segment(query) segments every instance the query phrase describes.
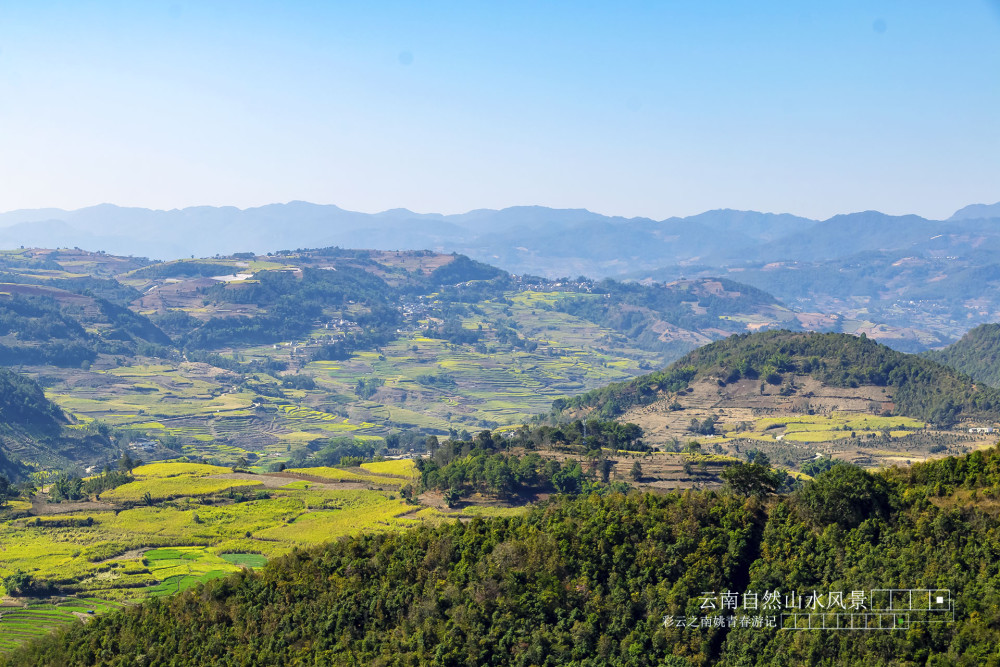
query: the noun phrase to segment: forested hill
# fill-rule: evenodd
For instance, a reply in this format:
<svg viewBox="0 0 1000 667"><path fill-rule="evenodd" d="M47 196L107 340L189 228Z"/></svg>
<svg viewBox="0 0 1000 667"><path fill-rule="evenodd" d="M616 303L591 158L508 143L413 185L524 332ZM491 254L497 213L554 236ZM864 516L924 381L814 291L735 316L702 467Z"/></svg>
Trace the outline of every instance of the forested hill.
<svg viewBox="0 0 1000 667"><path fill-rule="evenodd" d="M996 511L1000 469L1000 449L874 474L849 465L837 465L795 493L771 503L708 490L670 495L616 494L560 497L521 517L453 522L396 533L357 536L274 560L261 571L208 582L174 597L103 615L8 657L11 665L241 665L245 664L430 665L686 665L899 664L996 665L1000 633L995 620L1000 597L1000 522ZM778 630L767 625L783 613L764 608L765 590L782 608L797 596L821 593L824 606L834 604L831 592L863 592L865 608L878 606L868 592L876 589L947 589L954 604L954 623L914 624L901 631ZM720 602L723 594L736 595L736 609Z"/></svg>
<svg viewBox="0 0 1000 667"><path fill-rule="evenodd" d="M663 370L589 392L573 398L556 400L553 406L556 411L592 408L602 417L613 417L634 406L649 404L683 388L696 377L715 377L721 384L746 379L759 380L763 383L779 385L795 374L809 375L831 386L850 388L868 385L892 388L893 414L909 416L940 425L950 425L962 419L1000 420L1000 392L936 362L916 355L901 353L867 338L835 333L799 333L787 331L767 331L755 333L734 335L692 351Z"/></svg>
<svg viewBox="0 0 1000 667"><path fill-rule="evenodd" d="M957 342L940 350L926 352L922 356L955 369L970 376L974 379L994 387L1000 386L1000 324L984 324L970 330Z"/></svg>
<svg viewBox="0 0 1000 667"><path fill-rule="evenodd" d="M46 398L42 389L36 382L19 374L0 367L0 473L12 479L22 476L25 470L23 465L18 460L25 450L32 451L38 443L47 443L62 436L62 428L67 419L62 410Z"/></svg>

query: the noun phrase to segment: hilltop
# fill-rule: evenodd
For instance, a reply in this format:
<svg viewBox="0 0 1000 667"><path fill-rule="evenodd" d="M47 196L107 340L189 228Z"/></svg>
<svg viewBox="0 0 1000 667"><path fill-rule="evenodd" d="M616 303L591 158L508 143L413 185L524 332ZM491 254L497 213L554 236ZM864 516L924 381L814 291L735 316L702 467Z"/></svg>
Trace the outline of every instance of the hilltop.
<svg viewBox="0 0 1000 667"><path fill-rule="evenodd" d="M975 446L983 437L961 433L968 426L987 426L1000 421L1000 392L924 357L898 352L867 338L842 334L771 331L732 336L692 351L664 370L553 403L558 417L592 415L637 423L646 431L647 442L666 447L694 438L722 453L738 453L759 447L787 465L798 466L819 452L868 464L920 460L963 440Z"/></svg>

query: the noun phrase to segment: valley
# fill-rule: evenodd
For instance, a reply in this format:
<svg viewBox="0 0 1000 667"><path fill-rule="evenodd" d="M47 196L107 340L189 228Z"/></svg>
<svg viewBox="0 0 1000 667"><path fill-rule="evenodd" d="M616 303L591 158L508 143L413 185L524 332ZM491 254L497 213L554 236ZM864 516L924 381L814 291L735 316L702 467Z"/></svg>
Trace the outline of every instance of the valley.
<svg viewBox="0 0 1000 667"><path fill-rule="evenodd" d="M41 412L52 415L47 440L37 440L38 417L8 424L20 436L0 443L17 487L0 512L0 572L7 595L0 604L0 651L14 651L26 641L115 609L187 590L334 539L521 515L561 494L724 490L729 469L756 458L776 466L775 488L792 491L840 461L875 470L985 449L996 439L968 428L1000 422L1000 398L936 364L890 350L864 337L800 332L844 327L841 316L791 310L766 292L725 279L701 278L650 284L515 276L457 255L330 249L157 262L70 249L9 251L0 258L0 355ZM923 389L901 388L900 372Z"/></svg>

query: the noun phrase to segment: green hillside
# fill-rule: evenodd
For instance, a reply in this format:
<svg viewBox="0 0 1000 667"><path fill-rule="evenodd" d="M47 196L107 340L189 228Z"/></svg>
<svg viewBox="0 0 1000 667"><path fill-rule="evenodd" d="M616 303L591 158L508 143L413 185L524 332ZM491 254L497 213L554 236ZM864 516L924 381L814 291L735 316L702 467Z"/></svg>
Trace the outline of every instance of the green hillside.
<svg viewBox="0 0 1000 667"><path fill-rule="evenodd" d="M940 425L951 425L962 419L976 418L1000 420L1000 391L976 383L952 369L920 356L901 353L864 337L832 333L798 333L787 331L767 331L732 336L692 351L664 370L553 403L556 410L593 408L602 416L614 416L634 406L648 404L684 387L695 377L715 377L721 385L747 379L778 387L792 374L807 374L828 385L849 388L871 385L891 388L893 400L890 414L910 416Z"/></svg>
<svg viewBox="0 0 1000 667"><path fill-rule="evenodd" d="M994 387L1000 387L1000 324L983 324L970 330L957 342L940 350L925 352L922 356L955 369L979 381Z"/></svg>
<svg viewBox="0 0 1000 667"><path fill-rule="evenodd" d="M221 581L209 581L175 597L100 616L9 657L10 665L101 664L143 664L586 665L808 665L821 654L825 665L999 664L996 608L1000 601L1000 522L995 491L1000 481L1000 448L874 475L852 466L836 465L799 491L769 504L717 492L560 497L522 517L450 523L392 534L362 536L296 552L272 562L259 573L245 572ZM930 589L945 597L944 614L917 612L889 621L903 630L780 630L767 625L795 623L781 616L796 608L789 595L821 594L820 612L859 591L867 611L881 606L876 589ZM779 611L762 606L774 593ZM726 610L725 594L738 602Z"/></svg>
<svg viewBox="0 0 1000 667"><path fill-rule="evenodd" d="M24 477L29 471L25 463L49 467L65 467L82 457L100 457L109 450L110 443L106 435L81 429L67 430L68 418L59 406L47 399L41 386L32 379L4 368L0 368L0 471L12 480Z"/></svg>

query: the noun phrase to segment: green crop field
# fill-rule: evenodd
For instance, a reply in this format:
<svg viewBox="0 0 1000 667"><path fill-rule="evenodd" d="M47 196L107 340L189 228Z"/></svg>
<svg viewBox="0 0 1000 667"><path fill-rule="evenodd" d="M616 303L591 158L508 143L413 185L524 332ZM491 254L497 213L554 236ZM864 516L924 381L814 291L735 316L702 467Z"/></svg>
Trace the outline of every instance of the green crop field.
<svg viewBox="0 0 1000 667"><path fill-rule="evenodd" d="M77 619L89 609L97 613L150 596L170 595L209 579L226 576L244 567L257 568L294 547L316 544L349 534L398 530L426 521L437 522L453 516L406 503L399 495L399 487L412 482L416 471L411 460L392 460L352 468L303 468L274 474L237 478L228 468L183 462L160 462L135 468L136 480L100 495L102 501L141 502L112 512L103 506L34 518L10 518L28 505L18 500L0 514L0 578L21 571L59 587L68 602L53 605L32 605L29 610L0 607L0 650L9 650L26 640ZM510 514L509 509L471 509L464 514ZM143 494L151 494L153 505L141 504ZM248 491L251 495L242 500L238 493ZM229 498L231 488L238 496Z"/></svg>
<svg viewBox="0 0 1000 667"><path fill-rule="evenodd" d="M79 622L79 618L120 608L118 603L92 598L81 598L56 604L32 603L20 607L0 606L0 652L12 650L22 643L36 637L49 633L66 623Z"/></svg>
<svg viewBox="0 0 1000 667"><path fill-rule="evenodd" d="M885 417L842 412L835 412L829 415L795 415L760 418L754 422L752 429L732 429L725 432L725 437L717 441L723 442L739 438L774 442L780 439L796 442L810 443L831 442L852 437L889 433L893 437L905 437L925 428L925 423L908 417Z"/></svg>

